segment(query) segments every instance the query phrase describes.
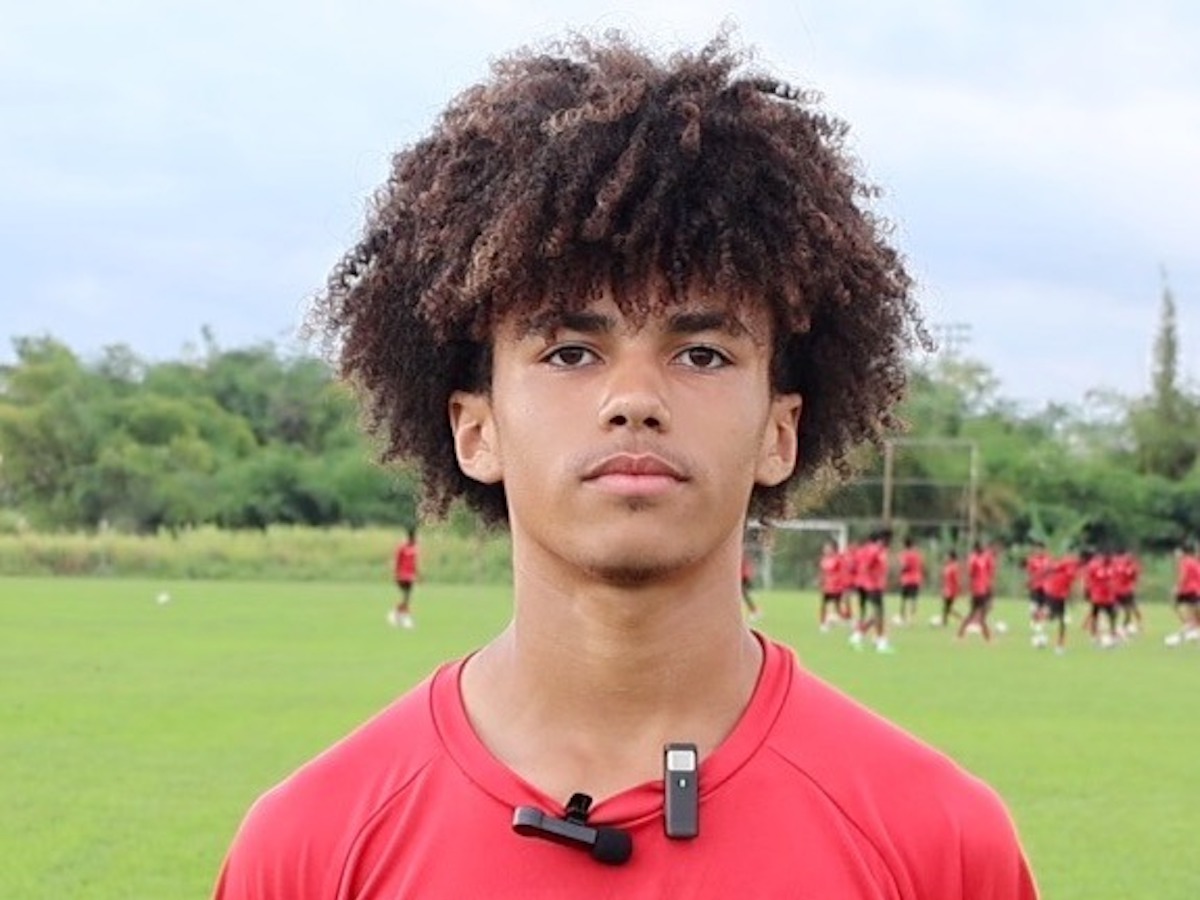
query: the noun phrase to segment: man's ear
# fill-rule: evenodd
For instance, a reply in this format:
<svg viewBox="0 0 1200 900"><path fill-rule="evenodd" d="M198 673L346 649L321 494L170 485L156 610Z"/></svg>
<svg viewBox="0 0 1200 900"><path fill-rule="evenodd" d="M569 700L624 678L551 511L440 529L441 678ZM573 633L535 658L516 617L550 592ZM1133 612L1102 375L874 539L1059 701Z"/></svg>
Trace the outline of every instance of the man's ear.
<svg viewBox="0 0 1200 900"><path fill-rule="evenodd" d="M457 391L451 395L448 405L448 411L458 465L465 475L483 484L495 484L502 480L502 467L493 415L489 398L486 394Z"/></svg>
<svg viewBox="0 0 1200 900"><path fill-rule="evenodd" d="M756 473L756 483L765 487L772 487L782 483L791 475L798 461L798 446L799 420L802 407L802 398L797 392L773 397L763 437Z"/></svg>

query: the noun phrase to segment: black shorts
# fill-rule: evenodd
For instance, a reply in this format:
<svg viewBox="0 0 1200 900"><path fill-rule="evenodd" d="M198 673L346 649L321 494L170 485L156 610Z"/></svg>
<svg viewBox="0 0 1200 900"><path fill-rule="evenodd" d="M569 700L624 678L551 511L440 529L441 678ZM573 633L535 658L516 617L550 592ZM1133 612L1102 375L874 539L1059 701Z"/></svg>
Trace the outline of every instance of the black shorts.
<svg viewBox="0 0 1200 900"><path fill-rule="evenodd" d="M1066 600L1052 597L1046 597L1046 605L1049 611L1049 618L1053 620L1057 619L1062 620L1065 616L1066 604Z"/></svg>
<svg viewBox="0 0 1200 900"><path fill-rule="evenodd" d="M1029 595L1029 600L1035 607L1040 608L1047 605L1048 599L1041 589L1031 589Z"/></svg>
<svg viewBox="0 0 1200 900"><path fill-rule="evenodd" d="M870 590L866 592L865 602L882 610L883 606L883 592L878 590Z"/></svg>
<svg viewBox="0 0 1200 900"><path fill-rule="evenodd" d="M1177 594L1175 603L1183 605L1195 605L1200 604L1200 594L1188 593L1180 593L1182 594Z"/></svg>
<svg viewBox="0 0 1200 900"><path fill-rule="evenodd" d="M901 597L905 599L915 599L918 597L919 589L919 585L910 585L901 585Z"/></svg>
<svg viewBox="0 0 1200 900"><path fill-rule="evenodd" d="M842 597L841 593L827 593L822 594L822 604L840 604Z"/></svg>
<svg viewBox="0 0 1200 900"><path fill-rule="evenodd" d="M1135 598L1134 594L1130 593L1128 594L1124 594L1117 596L1116 601L1119 606L1124 607L1131 607L1135 605Z"/></svg>
<svg viewBox="0 0 1200 900"><path fill-rule="evenodd" d="M982 611L986 611L990 604L990 595L986 594L980 595L972 595L971 600L971 612Z"/></svg>

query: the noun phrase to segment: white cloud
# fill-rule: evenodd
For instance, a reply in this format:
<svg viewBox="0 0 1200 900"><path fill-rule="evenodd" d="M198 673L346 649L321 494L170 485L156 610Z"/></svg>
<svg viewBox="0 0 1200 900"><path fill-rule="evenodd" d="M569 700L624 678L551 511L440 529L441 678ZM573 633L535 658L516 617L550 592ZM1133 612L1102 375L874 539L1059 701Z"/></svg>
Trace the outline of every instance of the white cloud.
<svg viewBox="0 0 1200 900"><path fill-rule="evenodd" d="M385 178L390 152L424 133L448 97L485 75L489 59L518 45L559 36L567 29L622 28L665 50L706 41L727 18L778 76L825 92L830 110L848 120L868 175L886 188L884 212L895 218L934 319L971 321L973 351L998 371L1013 395L1068 399L1102 383L1133 392L1145 383L1158 297L1158 265L1167 264L1177 294L1184 374L1200 355L1200 165L1200 8L1187 0L1064 0L1060 3L860 0L854 2L670 0L595 4L584 0L468 0L452 6L377 0L247 0L184 4L137 0L60 0L53 4L10 4L0 36L0 258L9 274L10 293L0 298L0 329L12 334L72 327L80 342L126 341L151 353L171 353L207 322L221 335L273 338L295 325L305 297L357 232L365 196ZM1058 323L1044 333L1021 328L1033 319Z"/></svg>

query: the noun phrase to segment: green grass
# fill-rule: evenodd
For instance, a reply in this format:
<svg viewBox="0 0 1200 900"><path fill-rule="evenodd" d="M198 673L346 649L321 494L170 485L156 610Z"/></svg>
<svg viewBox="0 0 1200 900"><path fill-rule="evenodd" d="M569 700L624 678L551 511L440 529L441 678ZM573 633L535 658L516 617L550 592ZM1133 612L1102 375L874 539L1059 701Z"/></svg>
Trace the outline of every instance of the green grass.
<svg viewBox="0 0 1200 900"><path fill-rule="evenodd" d="M422 584L416 597L419 626L412 634L388 629L382 619L393 598L390 584L0 579L0 785L6 803L0 835L0 898L205 898L236 825L256 795L431 671L439 662L479 645L508 619L504 590ZM1171 619L1161 606L1149 611L1154 632L1115 652L1094 651L1073 631L1074 645L1064 658L1030 649L1017 604L1000 610L1013 630L991 647L971 639L963 645L924 625L896 633L896 656L851 652L842 633L818 634L811 596L762 593L765 632L795 646L808 667L949 753L993 784L1010 803L1046 898L1190 900L1200 894L1194 842L1200 830L1195 753L1200 744L1200 711L1195 690L1200 645L1168 650L1160 640ZM165 588L173 600L160 606L154 598Z"/></svg>

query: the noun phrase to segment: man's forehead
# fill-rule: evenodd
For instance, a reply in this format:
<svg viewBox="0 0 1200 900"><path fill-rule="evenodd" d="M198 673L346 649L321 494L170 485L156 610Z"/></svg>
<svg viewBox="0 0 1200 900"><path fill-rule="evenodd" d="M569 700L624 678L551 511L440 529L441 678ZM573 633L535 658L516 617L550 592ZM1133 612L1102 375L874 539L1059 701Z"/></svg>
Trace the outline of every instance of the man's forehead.
<svg viewBox="0 0 1200 900"><path fill-rule="evenodd" d="M595 332L637 331L648 328L683 333L713 330L764 338L769 332L769 315L764 304L750 301L735 301L711 297L687 298L674 303L636 304L619 304L611 298L606 297L581 304L546 304L530 313L509 317L504 324L519 337L552 333L564 330Z"/></svg>

